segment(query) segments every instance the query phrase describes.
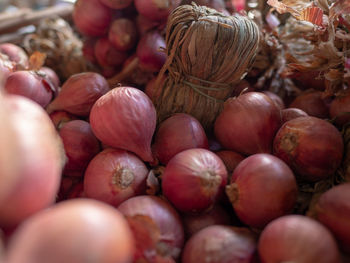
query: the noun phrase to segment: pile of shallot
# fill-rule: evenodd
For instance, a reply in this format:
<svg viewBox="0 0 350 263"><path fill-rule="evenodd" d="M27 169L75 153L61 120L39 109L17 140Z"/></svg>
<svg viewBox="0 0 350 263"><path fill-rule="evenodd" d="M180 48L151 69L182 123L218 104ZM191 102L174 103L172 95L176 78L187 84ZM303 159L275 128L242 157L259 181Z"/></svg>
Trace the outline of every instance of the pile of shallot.
<svg viewBox="0 0 350 263"><path fill-rule="evenodd" d="M0 181L0 262L13 263L133 263L147 262L152 263L205 263L260 262L333 263L350 262L350 183L337 177L344 160L349 158L349 143L343 133L349 122L349 94L325 101L320 90L307 90L290 101L285 101L275 93L255 91L250 88L229 97L210 131L204 129L198 120L189 114L179 112L158 123L156 109L149 96L156 76L165 59L160 49L164 42L162 33L168 14L182 1L130 0L77 0L73 16L76 27L86 38L85 55L100 66L103 72L82 72L71 76L62 82L53 70L43 67L34 67L23 49L10 43L0 45ZM128 85L111 86L107 77L124 70L134 64L131 73L151 73L143 83L128 79ZM324 191L317 192L306 202L303 212L299 208L305 189L317 189L325 185ZM139 84L146 85L149 89L143 90Z"/></svg>

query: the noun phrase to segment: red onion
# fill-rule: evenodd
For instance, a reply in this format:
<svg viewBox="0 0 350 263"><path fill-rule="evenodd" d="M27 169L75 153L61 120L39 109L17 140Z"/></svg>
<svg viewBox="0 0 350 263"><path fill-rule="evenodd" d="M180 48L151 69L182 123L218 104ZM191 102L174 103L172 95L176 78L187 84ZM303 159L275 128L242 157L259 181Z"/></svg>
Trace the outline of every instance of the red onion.
<svg viewBox="0 0 350 263"><path fill-rule="evenodd" d="M157 77L155 77L148 81L148 82L144 90L144 91L147 95L152 101L155 101L160 97L161 93L161 89L158 89ZM167 76L163 75L161 81L160 79L159 85L161 85L162 86Z"/></svg>
<svg viewBox="0 0 350 263"><path fill-rule="evenodd" d="M101 75L97 73L93 72L83 72L71 76L65 81L59 94L48 106L46 110L50 113L59 110L63 110L75 115L82 116L88 116L93 105L97 100L99 98L110 90L108 83L105 78Z"/></svg>
<svg viewBox="0 0 350 263"><path fill-rule="evenodd" d="M134 262L174 262L170 259L177 259L180 255L181 250L184 242L184 233L181 220L175 209L167 202L155 196L148 196L144 195L131 198L123 202L117 209L126 216L133 232L136 243L136 250L134 254ZM162 259L166 261L156 261Z"/></svg>
<svg viewBox="0 0 350 263"><path fill-rule="evenodd" d="M10 61L7 56L4 55L0 53L0 90L3 90L3 86L7 79L10 74L15 71L15 63Z"/></svg>
<svg viewBox="0 0 350 263"><path fill-rule="evenodd" d="M123 150L113 149L109 148L101 152L92 159L87 168L84 177L84 191L87 197L96 199L112 205L117 206L124 201L134 196L146 194L146 179L149 171L145 164L135 155Z"/></svg>
<svg viewBox="0 0 350 263"><path fill-rule="evenodd" d="M72 16L75 25L80 32L84 35L94 37L98 37L106 35L108 31L109 26L112 20L113 10L102 4L101 0L76 0Z"/></svg>
<svg viewBox="0 0 350 263"><path fill-rule="evenodd" d="M350 253L350 204L349 202L350 198L350 182L333 187L321 195L316 205L315 210L317 219L330 230L338 241L340 246L346 253Z"/></svg>
<svg viewBox="0 0 350 263"><path fill-rule="evenodd" d="M274 219L292 212L296 201L297 193L297 187L296 180L292 171L283 161L272 155L268 154L254 154L243 160L236 168L231 179L231 183L226 188L226 192L239 219L244 223L253 227L261 228Z"/></svg>
<svg viewBox="0 0 350 263"><path fill-rule="evenodd" d="M10 43L4 43L0 44L0 53L4 54L4 55L8 56L9 60L13 62L17 65L17 68L24 69L28 67L28 60L29 62L28 56L24 50L20 46Z"/></svg>
<svg viewBox="0 0 350 263"><path fill-rule="evenodd" d="M60 80L58 76L54 70L48 67L41 67L39 71L39 74L43 74L53 85L55 89L55 93L56 93L60 92L58 91L60 86L61 85Z"/></svg>
<svg viewBox="0 0 350 263"><path fill-rule="evenodd" d="M71 192L75 185L76 185L82 181L81 178L78 177L62 176L59 191L57 195L56 202L62 201L67 199L68 194Z"/></svg>
<svg viewBox="0 0 350 263"><path fill-rule="evenodd" d="M261 234L258 244L258 250L260 257L262 263L279 262L294 262L307 263L311 262L324 263L340 263L340 257L336 242L328 229L313 219L300 215L289 215L278 218L267 225Z"/></svg>
<svg viewBox="0 0 350 263"><path fill-rule="evenodd" d="M100 0L103 4L111 8L116 9L122 9L127 7L130 6L133 1L134 0Z"/></svg>
<svg viewBox="0 0 350 263"><path fill-rule="evenodd" d="M116 49L120 51L127 51L133 48L136 44L138 36L138 34L136 26L132 19L125 18L119 18L115 20L114 20L111 25L109 29L109 33L108 38L110 42L114 47Z"/></svg>
<svg viewBox="0 0 350 263"><path fill-rule="evenodd" d="M231 223L231 218L229 214L223 207L219 205L215 205L210 211L208 211L198 214L184 214L183 216L183 220L185 232L187 237L189 237L203 229L209 226L214 225L230 225Z"/></svg>
<svg viewBox="0 0 350 263"><path fill-rule="evenodd" d="M255 257L257 247L255 235L247 228L240 228L221 225L214 225L203 229L191 237L185 245L182 257L182 263L231 263L235 262L246 263L252 263Z"/></svg>
<svg viewBox="0 0 350 263"><path fill-rule="evenodd" d="M218 156L209 150L196 148L183 151L176 155L168 162L162 175L162 188L164 196L179 210L183 212L201 212L212 207L215 203L223 194L224 188L227 182L227 172L224 164Z"/></svg>
<svg viewBox="0 0 350 263"><path fill-rule="evenodd" d="M322 98L323 92L319 91L312 90L308 90L298 96L290 103L289 107L292 108L297 108L302 110L306 112L308 115L320 118L328 118L329 116L329 108L326 103Z"/></svg>
<svg viewBox="0 0 350 263"><path fill-rule="evenodd" d="M308 116L308 114L302 110L297 108L286 108L281 110L282 122L283 124L288 121L299 117L303 117Z"/></svg>
<svg viewBox="0 0 350 263"><path fill-rule="evenodd" d="M224 0L185 0L187 1L182 1L186 4L191 4L193 2L197 4L197 5L206 6L218 10L216 11L220 11L225 10L226 7L225 2Z"/></svg>
<svg viewBox="0 0 350 263"><path fill-rule="evenodd" d="M326 86L324 76L321 76L319 71L310 71L308 72L296 72L290 77L292 78L294 83L296 83L299 88L306 89L313 89L317 90L324 91Z"/></svg>
<svg viewBox="0 0 350 263"><path fill-rule="evenodd" d="M77 117L65 111L55 111L50 114L49 115L51 119L51 120L56 128L57 129L59 130L65 123L70 121L72 120L76 120L77 118Z"/></svg>
<svg viewBox="0 0 350 263"><path fill-rule="evenodd" d="M7 262L12 263L26 262L27 263L79 263L94 262L105 263L109 262L118 263L131 263L134 246L132 234L127 222L119 211L108 205L91 199L75 199L61 202L50 209L37 213L17 229L10 241L9 246Z"/></svg>
<svg viewBox="0 0 350 263"><path fill-rule="evenodd" d="M281 124L280 111L271 99L265 94L257 92L248 92L236 98L231 98L226 101L224 105L224 108L215 121L214 130L216 138L225 148L247 155L257 153L271 153L272 149L272 142L275 135Z"/></svg>
<svg viewBox="0 0 350 263"><path fill-rule="evenodd" d="M151 20L144 16L140 14L138 14L135 19L136 21L136 25L139 33L141 37L142 36L148 32L154 30L155 30L161 26L161 23L156 21Z"/></svg>
<svg viewBox="0 0 350 263"><path fill-rule="evenodd" d="M54 90L52 90L52 87L48 81L37 73L33 71L16 71L9 75L6 82L4 87L7 93L24 96L36 102L41 106L46 107L52 99Z"/></svg>
<svg viewBox="0 0 350 263"><path fill-rule="evenodd" d="M68 199L81 198L86 197L86 195L84 191L84 186L83 182L79 181L81 182L76 183L70 190L66 198Z"/></svg>
<svg viewBox="0 0 350 263"><path fill-rule="evenodd" d="M151 149L151 142L156 125L156 111L154 106L146 94L136 88L128 87L119 87L113 89L99 99L96 102L91 110L90 119L91 126L95 135L99 139L105 144L115 148L118 148L130 151L136 154L144 161L150 162L154 160Z"/></svg>
<svg viewBox="0 0 350 263"><path fill-rule="evenodd" d="M83 40L83 43L82 52L85 58L86 59L90 62L93 63L97 63L96 57L95 54L95 46L97 39L93 38L87 38Z"/></svg>
<svg viewBox="0 0 350 263"><path fill-rule="evenodd" d="M223 150L223 148L221 144L212 136L209 135L208 141L209 145L209 150L215 152L215 153L219 151Z"/></svg>
<svg viewBox="0 0 350 263"><path fill-rule="evenodd" d="M342 137L340 133L333 125L326 121L315 117L307 116L290 120L283 125L278 132L274 140L274 154L286 162L294 171L298 175L305 180L314 181L325 179L333 174L340 164L343 156L343 149L344 147Z"/></svg>
<svg viewBox="0 0 350 263"><path fill-rule="evenodd" d="M156 21L166 21L169 15L173 9L180 5L181 1L182 0L134 0L134 3L138 13L146 17L151 20Z"/></svg>
<svg viewBox="0 0 350 263"><path fill-rule="evenodd" d="M63 142L66 155L67 155L68 160L64 168L64 174L68 176L81 176L84 171L92 158L100 151L100 146L99 142L92 132L90 125L87 121L79 120L72 120L62 125L59 131L59 134Z"/></svg>
<svg viewBox="0 0 350 263"><path fill-rule="evenodd" d="M0 225L8 227L16 225L33 214L49 206L54 203L59 186L63 164L63 147L60 139L50 119L46 113L39 105L24 97L9 94L6 98L6 103L10 110L9 115L13 125L14 131L18 145L19 153L16 159L17 167L19 174L19 179L5 200L0 205Z"/></svg>
<svg viewBox="0 0 350 263"><path fill-rule="evenodd" d="M231 175L237 166L245 157L242 155L238 153L232 151L226 150L223 150L215 152L221 159L224 163L228 172L229 175Z"/></svg>
<svg viewBox="0 0 350 263"><path fill-rule="evenodd" d="M264 90L266 91L262 91L262 93L263 93L272 99L272 100L280 110L284 109L285 107L284 103L281 97L277 95L277 94L270 91Z"/></svg>
<svg viewBox="0 0 350 263"><path fill-rule="evenodd" d="M244 93L251 92L255 91L254 90L254 89L251 85L247 80L243 79L238 83L236 84L232 94L232 97L236 97Z"/></svg>
<svg viewBox="0 0 350 263"><path fill-rule="evenodd" d="M150 31L142 36L138 43L136 52L138 57L140 61L140 67L147 71L154 72L158 72L162 67L166 60L166 54L160 49L166 47L165 40L163 36L157 31Z"/></svg>
<svg viewBox="0 0 350 263"><path fill-rule="evenodd" d="M348 90L348 92L340 96L335 97L331 103L330 106L330 118L335 119L335 123L340 126L342 126L350 122L350 93Z"/></svg>
<svg viewBox="0 0 350 263"><path fill-rule="evenodd" d="M121 66L127 58L128 57L127 53L117 50L108 39L109 38L101 38L96 42L95 49L95 56L99 65L101 66L108 67L112 67Z"/></svg>
<svg viewBox="0 0 350 263"><path fill-rule="evenodd" d="M208 149L208 140L206 136L205 132L199 121L190 115L183 113L176 113L159 124L159 126L155 135L153 147L153 151L155 155L162 164L167 164L171 158L181 151L194 148L203 148Z"/></svg>
<svg viewBox="0 0 350 263"><path fill-rule="evenodd" d="M103 67L101 68L101 72L102 76L103 76L108 79L109 78L110 78L114 76L120 72L121 68L120 66L116 67L108 66L110 67Z"/></svg>

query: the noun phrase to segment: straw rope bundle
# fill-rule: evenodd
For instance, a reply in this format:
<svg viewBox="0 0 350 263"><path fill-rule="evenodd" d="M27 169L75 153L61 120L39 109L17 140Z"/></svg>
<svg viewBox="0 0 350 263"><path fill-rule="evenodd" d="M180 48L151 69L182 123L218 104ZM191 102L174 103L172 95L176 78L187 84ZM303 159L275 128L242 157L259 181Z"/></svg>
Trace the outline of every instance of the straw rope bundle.
<svg viewBox="0 0 350 263"><path fill-rule="evenodd" d="M166 35L166 47L165 51L168 57L166 62L158 76L158 91L153 94L161 94L153 99L157 109L159 123L175 112L182 112L190 114L198 119L206 130L211 130L216 117L222 108L225 100L232 94L235 86L245 75L253 61L258 47L259 37L258 26L248 18L240 15L234 16L227 16L207 7L194 4L180 6L172 12L168 20ZM163 83L164 75L167 76Z"/></svg>

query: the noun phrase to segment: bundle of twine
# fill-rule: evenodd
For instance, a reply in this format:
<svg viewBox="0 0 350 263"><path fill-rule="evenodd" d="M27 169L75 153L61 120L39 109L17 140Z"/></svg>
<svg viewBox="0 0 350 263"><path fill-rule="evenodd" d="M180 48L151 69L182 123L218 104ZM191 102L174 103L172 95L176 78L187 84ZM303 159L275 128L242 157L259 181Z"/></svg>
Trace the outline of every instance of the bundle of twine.
<svg viewBox="0 0 350 263"><path fill-rule="evenodd" d="M257 25L247 17L239 15L227 16L213 9L193 4L179 6L169 15L166 31L166 48L167 60L158 75L157 89L153 101L156 107L158 116L158 123L169 117L174 113L180 112L189 114L198 119L206 131L211 131L214 124L215 119L222 109L225 100L232 94L236 84L244 77L252 64L258 48L259 38L259 33Z"/></svg>

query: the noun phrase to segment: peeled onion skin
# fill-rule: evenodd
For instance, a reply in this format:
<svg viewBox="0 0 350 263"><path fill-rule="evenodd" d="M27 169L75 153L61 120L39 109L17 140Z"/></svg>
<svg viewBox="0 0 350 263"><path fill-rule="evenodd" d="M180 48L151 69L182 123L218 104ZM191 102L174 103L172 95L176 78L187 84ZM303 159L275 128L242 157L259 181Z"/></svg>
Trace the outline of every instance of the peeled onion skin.
<svg viewBox="0 0 350 263"><path fill-rule="evenodd" d="M136 250L134 255L134 259L141 258L147 259L149 257L155 256L157 255L163 258L170 259L168 258L178 259L184 243L184 232L181 219L175 209L167 202L156 196L143 195L141 196L133 197L125 201L118 206L118 210L133 224L133 233L136 240Z"/></svg>
<svg viewBox="0 0 350 263"><path fill-rule="evenodd" d="M146 194L146 179L149 171L143 161L133 154L123 150L113 149L109 148L101 152L92 159L85 172L84 179L84 191L87 197L96 199L112 205L116 207L124 201L134 196L139 195Z"/></svg>
<svg viewBox="0 0 350 263"><path fill-rule="evenodd" d="M260 236L258 246L259 255L262 263L294 262L303 263L317 262L318 263L340 263L340 257L338 248L335 240L329 230L317 221L301 215L287 215L279 218L273 221L265 227Z"/></svg>
<svg viewBox="0 0 350 263"><path fill-rule="evenodd" d="M224 196L224 188L227 182L227 173L225 165L217 155L206 149L195 148L191 149L185 150L175 155L167 164L162 175L162 190L164 195L179 211L186 212L202 212L212 207L218 200Z"/></svg>
<svg viewBox="0 0 350 263"><path fill-rule="evenodd" d="M186 243L183 252L182 259L182 263L230 263L235 262L246 263L250 263L254 262L256 255L256 247L257 247L255 235L247 228L240 228L221 225L212 225L201 230L192 236Z"/></svg>
<svg viewBox="0 0 350 263"><path fill-rule="evenodd" d="M93 132L100 141L106 145L116 148L127 150L132 152L139 156L144 162L152 162L154 159L151 149L151 142L156 126L156 111L154 105L145 93L133 87L119 87L113 89L96 101L91 110L90 117L90 122Z"/></svg>
<svg viewBox="0 0 350 263"><path fill-rule="evenodd" d="M193 148L201 148L208 149L208 140L206 136L205 132L199 121L190 115L183 113L177 113L168 118L160 123L156 133L154 137L154 142L152 146L153 151L155 155L162 164L167 164L171 158L181 151Z"/></svg>
<svg viewBox="0 0 350 263"><path fill-rule="evenodd" d="M234 171L231 179L231 183L226 187L226 193L231 202L235 212L240 220L247 225L257 228L262 228L271 221L281 216L291 213L296 202L297 194L297 187L296 180L292 171L283 161L272 155L268 154L256 154L248 157L239 163Z"/></svg>
<svg viewBox="0 0 350 263"><path fill-rule="evenodd" d="M19 176L16 184L5 200L1 203L0 208L1 212L0 217L0 226L7 227L15 226L33 214L48 207L54 203L59 187L62 170L65 159L63 147L62 143L50 119L45 111L38 105L25 97L13 95L6 95L6 103L10 110L10 115L19 149L19 153L16 159L19 171Z"/></svg>
<svg viewBox="0 0 350 263"><path fill-rule="evenodd" d="M56 98L50 103L46 109L48 113L59 110L63 110L75 115L85 117L89 116L91 108L98 98L105 94L110 90L109 85L106 79L101 75L97 73L93 72L84 72L72 75L64 82L60 92Z"/></svg>
<svg viewBox="0 0 350 263"><path fill-rule="evenodd" d="M344 148L343 141L341 134L333 125L326 121L312 116L307 116L290 120L283 125L278 132L274 140L274 155L280 158L288 164L300 179L313 182L328 178L330 176L336 171L342 160Z"/></svg>
<svg viewBox="0 0 350 263"><path fill-rule="evenodd" d="M272 153L272 142L275 135L281 124L281 120L280 111L273 101L266 95L260 92L249 92L241 95L236 98L230 98L224 103L224 108L216 119L214 126L214 132L217 139L224 148L235 151L244 155L248 155L258 153Z"/></svg>
<svg viewBox="0 0 350 263"><path fill-rule="evenodd" d="M315 207L315 211L314 211L316 219L328 228L333 234L338 241L339 245L346 253L350 254L350 202L349 204L350 196L350 183L345 183L333 187L321 195Z"/></svg>
<svg viewBox="0 0 350 263"><path fill-rule="evenodd" d="M84 263L88 262L95 263L131 263L134 246L133 237L127 222L120 212L108 205L94 200L82 198L60 202L50 209L40 212L24 222L16 231L10 241L8 250L7 263L14 263L24 262L28 263Z"/></svg>

